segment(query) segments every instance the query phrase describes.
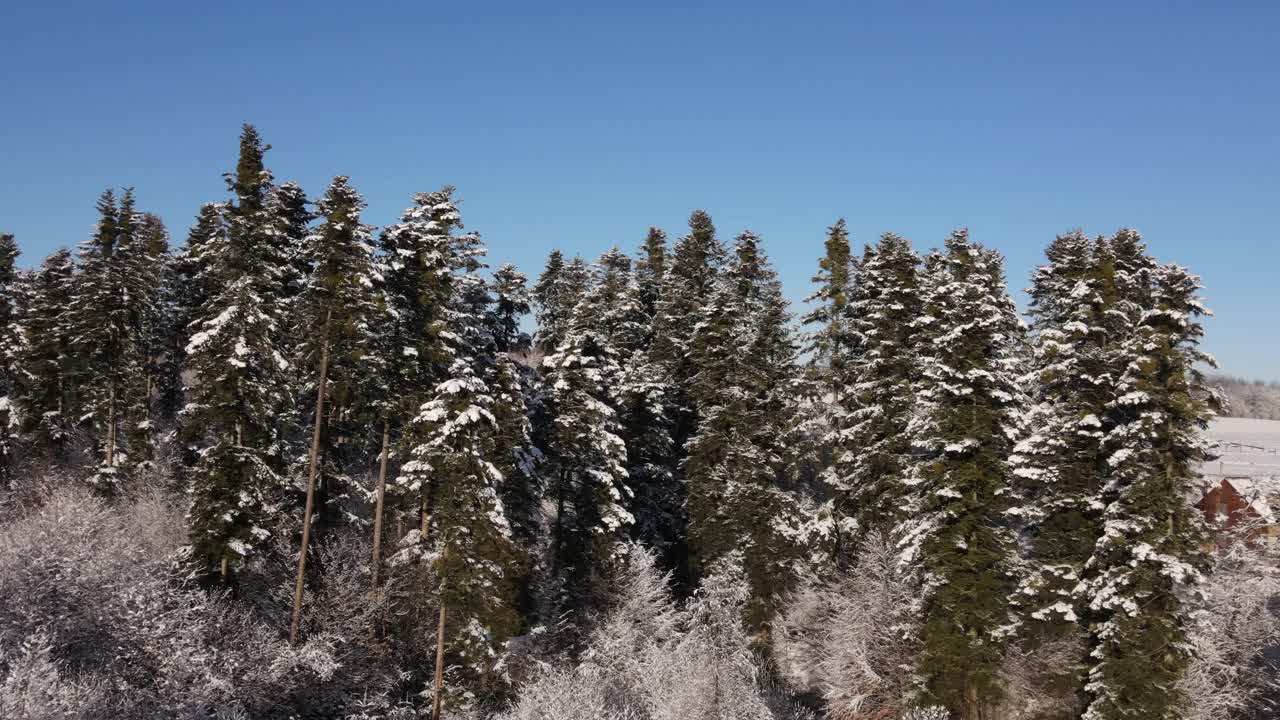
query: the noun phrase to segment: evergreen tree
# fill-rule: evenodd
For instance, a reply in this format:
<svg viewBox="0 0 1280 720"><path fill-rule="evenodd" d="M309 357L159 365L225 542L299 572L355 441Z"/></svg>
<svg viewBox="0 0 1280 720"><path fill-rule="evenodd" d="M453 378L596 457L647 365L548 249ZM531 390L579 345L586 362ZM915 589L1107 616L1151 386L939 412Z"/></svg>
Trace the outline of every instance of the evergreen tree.
<svg viewBox="0 0 1280 720"><path fill-rule="evenodd" d="M1027 424L1028 433L1018 444L1013 459L1018 505L1010 510L1025 539L1030 561L1015 598L1021 611L1024 635L1032 652L1051 640L1068 639L1082 643L1080 661L1085 660L1083 619L1087 614L1083 600L1075 591L1102 530L1102 518L1096 500L1108 473L1104 440L1109 405L1115 394L1115 382L1123 371L1113 346L1132 331L1128 317L1116 311L1115 267L1109 244L1104 239L1091 240L1078 231L1057 237L1046 250L1047 263L1036 270L1032 278L1030 313L1033 319L1034 348L1028 385L1036 389ZM1083 691L1082 666L1058 667L1042 682L1064 690Z"/></svg>
<svg viewBox="0 0 1280 720"><path fill-rule="evenodd" d="M666 233L658 228L651 226L641 247L639 256L635 264L635 275L639 289L639 300L644 313L650 320L650 326L657 312L658 304L662 296L662 290L665 279L667 262Z"/></svg>
<svg viewBox="0 0 1280 720"><path fill-rule="evenodd" d="M270 218L263 212L272 176L262 163L266 149L253 125L244 126L236 172L226 176L233 200L221 208L225 231L218 232L208 211L209 228L193 258L198 258L195 291L212 293L188 328L193 332L184 351L193 379L182 414L199 459L192 471L191 537L194 557L219 568L225 578L233 564L260 550L279 518L275 516L283 485L284 448L283 423L291 401L287 375L292 366L277 346L281 325L276 268L267 266L267 230Z"/></svg>
<svg viewBox="0 0 1280 720"><path fill-rule="evenodd" d="M1103 441L1110 475L1095 501L1102 509L1102 533L1086 566L1087 579L1079 586L1080 600L1087 600L1094 646L1087 688L1092 700L1084 716L1089 719L1143 717L1172 718L1182 717L1177 683L1190 660L1187 639L1191 593L1205 564L1203 519L1188 501L1195 493L1199 465L1207 456L1200 435L1211 415L1198 363L1214 364L1197 346L1204 330L1196 318L1207 313L1199 300L1200 280L1176 265L1157 266L1144 261L1138 234L1124 230L1113 239L1120 296L1136 303L1147 297L1151 303L1138 316L1134 332L1120 343L1119 351L1128 358L1108 410L1108 432Z"/></svg>
<svg viewBox="0 0 1280 720"><path fill-rule="evenodd" d="M12 234L0 233L0 488L7 488L11 483L15 460L15 429L21 421L20 392L20 360L24 353L23 333L19 323L18 275L14 266L19 250Z"/></svg>
<svg viewBox="0 0 1280 720"><path fill-rule="evenodd" d="M100 219L94 236L79 247L80 268L71 305L77 360L77 379L85 398L85 414L81 421L88 421L101 462L89 482L100 492L111 495L120 492L132 454L145 455L147 439L129 431L150 420L144 402L145 383L138 348L140 343L139 316L146 311L145 300L139 293L140 253L146 253L141 246L139 220L131 190L127 190L118 203L112 190L103 193L98 204Z"/></svg>
<svg viewBox="0 0 1280 720"><path fill-rule="evenodd" d="M589 295L580 300L559 351L543 359L553 419L547 450L548 501L555 507L551 531L551 575L563 584L563 594L558 600L559 609L583 619L582 611L599 607L601 582L606 577L619 541L625 539L633 519L627 508L631 494L626 485L626 452L614 394L621 372L606 334L596 327L596 308Z"/></svg>
<svg viewBox="0 0 1280 720"><path fill-rule="evenodd" d="M475 374L466 357L460 357L417 418L415 433L426 441L414 449L413 459L430 466L436 479L435 529L430 554L437 584L434 591L439 609L439 651L457 657L451 664L463 684L473 688L494 684L493 662L505 639L513 635L517 622L513 601L512 579L518 573L519 554L514 544L500 495L503 477L495 462L502 462L498 423L492 411L492 398L484 381ZM464 705L467 696L459 691L455 697ZM439 696L441 679L438 665L436 691Z"/></svg>
<svg viewBox="0 0 1280 720"><path fill-rule="evenodd" d="M564 339L581 294L585 290L586 273L579 258L566 265L561 251L553 250L549 255L544 270L533 287L531 293L538 327L534 339L535 345L545 353L556 352Z"/></svg>
<svg viewBox="0 0 1280 720"><path fill-rule="evenodd" d="M305 571L316 505L323 508L345 489L341 485L352 483L335 463L327 463L334 451L332 444L321 452L326 426L325 401L343 409L351 404L350 392L363 380L364 354L373 302L373 251L371 229L360 223L360 213L365 203L343 175L334 178L318 207L323 222L308 239L312 271L300 296L299 314L306 332L301 338L298 368L314 372L315 411L311 419L312 435L308 464L308 482L296 581L290 639L297 640L306 575ZM331 436L336 431L329 422Z"/></svg>
<svg viewBox="0 0 1280 720"><path fill-rule="evenodd" d="M835 487L844 512L856 515L859 537L875 531L888 531L904 519L904 481L910 461L911 445L908 429L914 410L913 380L918 376L920 350L912 324L923 310L918 274L919 258L907 240L888 233L867 253L857 269L858 291L850 308L853 338L843 345L857 344L859 351L857 366L848 373L848 424L838 456Z"/></svg>
<svg viewBox="0 0 1280 720"><path fill-rule="evenodd" d="M483 309L475 304L486 295L484 282L479 276L485 251L477 234L456 232L462 228L461 216L452 197L455 188L444 187L440 191L415 195L415 207L408 209L399 224L387 230L383 243L400 258L400 268L388 274L388 286L398 287L398 323L405 323L401 332L406 343L402 348L399 382L409 393L404 400L422 404L430 398L420 394L423 388L433 388L448 377L457 357L480 358L479 345L489 346L483 322ZM428 440L411 427L401 440L408 460L402 464L396 483L406 494L417 495L420 533L428 537L433 522L431 516L437 488L430 466L411 457ZM453 319L459 312L472 318L471 324ZM419 407L412 407L409 416L415 415Z"/></svg>
<svg viewBox="0 0 1280 720"><path fill-rule="evenodd" d="M382 428L378 483L375 491L374 574L376 586L380 569L387 468L404 429L429 397L430 389L443 378L445 356L441 336L444 307L448 301L452 232L462 224L451 197L452 187L435 192L415 194L413 206L405 210L399 222L385 229L380 237L379 290L382 318L372 323L369 361L383 378L366 389L368 406L372 407ZM426 511L430 484L429 472L418 476L408 473L397 481L398 486L421 495L422 529L426 528Z"/></svg>
<svg viewBox="0 0 1280 720"><path fill-rule="evenodd" d="M824 255L819 260L819 271L812 279L818 288L804 301L817 304L802 317L802 324L815 327L807 333L805 348L809 356L808 365L797 386L794 396L796 422L789 431L790 463L793 471L821 481L831 498L819 512L830 517L832 551L835 559L843 561L847 554L842 549L852 532L850 493L840 477L840 468L848 464L851 458L848 430L854 410L852 399L854 360L856 348L850 304L854 300L856 263L851 250L845 222L842 218L827 230Z"/></svg>
<svg viewBox="0 0 1280 720"><path fill-rule="evenodd" d="M692 345L694 329L690 319L698 316L712 299L716 275L725 255L724 247L716 237L714 226L707 212L699 210L692 213L689 220L690 232L677 243L668 262L660 300L657 304L650 359L664 367L671 387L670 403L672 408L671 429L672 440L679 457L683 457L685 444L697 426L698 412L691 397L693 378L697 371L693 357Z"/></svg>
<svg viewBox="0 0 1280 720"><path fill-rule="evenodd" d="M794 498L780 486L783 463L782 437L788 424L786 398L794 371L794 349L786 306L776 274L760 248L758 237L748 232L737 237L731 262L717 280L711 301L701 312L691 344L697 372L693 379L692 398L698 407L700 423L689 443L685 470L689 496L689 529L697 573L739 548L743 553L743 565L751 590L747 621L758 629L770 618L779 591L787 586L798 548L794 544L799 511Z"/></svg>
<svg viewBox="0 0 1280 720"><path fill-rule="evenodd" d="M966 231L957 231L946 241L946 252L926 261L924 314L917 322L923 346L931 349L922 359L919 412L910 430L922 458L906 481L914 496L909 518L902 524L907 547L903 561L921 566L923 577L922 652L917 664L923 705L942 705L960 718L978 718L1004 698L998 675L1013 623L1008 600L1014 586L1014 539L1002 516L1010 504L1008 458L1019 429L1020 393L1018 382L1023 328L1005 288L1001 255L971 242Z"/></svg>
<svg viewBox="0 0 1280 720"><path fill-rule="evenodd" d="M503 264L494 272L490 285L490 290L494 301L491 309L486 316L486 324L491 335L497 352L506 353L522 352L528 348L530 341L526 333L520 330L521 319L531 311L530 296L527 288L527 277L511 264Z"/></svg>
<svg viewBox="0 0 1280 720"><path fill-rule="evenodd" d="M226 244L223 207L215 202L203 204L183 246L174 256L170 278L172 285L169 294L172 305L171 332L168 351L174 365L181 371L187 364L185 349L189 337L199 329L196 325L210 302L220 291L222 281L216 255ZM185 389L180 382L169 401L176 403L180 409L185 402Z"/></svg>
<svg viewBox="0 0 1280 720"><path fill-rule="evenodd" d="M854 288L855 266L845 220L841 217L827 232L824 255L819 261L819 271L812 279L818 288L805 302L817 302L817 306L802 318L803 324L817 326L810 335L807 349L810 354L810 362L819 369L825 389L832 393L834 404L839 404L838 393L843 390L845 372L855 340L849 305Z"/></svg>
<svg viewBox="0 0 1280 720"><path fill-rule="evenodd" d="M80 413L78 387L73 381L75 373L72 318L69 309L73 298L74 266L70 252L60 248L46 258L32 279L30 303L23 327L26 342L20 364L22 371L22 432L30 437L34 446L55 458L60 456Z"/></svg>

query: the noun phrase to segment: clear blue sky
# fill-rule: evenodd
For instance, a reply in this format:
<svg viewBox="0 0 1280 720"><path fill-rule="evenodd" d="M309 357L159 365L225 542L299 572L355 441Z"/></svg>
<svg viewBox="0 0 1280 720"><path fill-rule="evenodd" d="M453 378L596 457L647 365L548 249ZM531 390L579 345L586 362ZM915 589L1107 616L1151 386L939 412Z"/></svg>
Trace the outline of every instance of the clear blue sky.
<svg viewBox="0 0 1280 720"><path fill-rule="evenodd" d="M16 233L27 262L88 235L96 196L106 186L135 185L142 207L160 213L180 240L202 202L226 197L220 174L233 167L240 123L254 121L274 148L267 157L279 180L296 180L317 196L333 174L349 174L368 200L367 223L391 223L413 192L449 183L458 186L468 227L486 235L494 261L514 261L533 276L551 246L593 257L613 243L632 250L652 223L678 236L691 208L708 208L725 239L748 227L763 235L793 298L804 297L826 226L843 214L859 243L892 229L929 248L958 225L1007 254L1012 287L1020 289L1052 236L1077 226L1096 234L1127 224L1141 229L1158 257L1190 266L1205 278L1212 319L1207 345L1229 372L1280 380L1280 2L867 3L405 3L223 3L6 3L0 11L0 228Z"/></svg>

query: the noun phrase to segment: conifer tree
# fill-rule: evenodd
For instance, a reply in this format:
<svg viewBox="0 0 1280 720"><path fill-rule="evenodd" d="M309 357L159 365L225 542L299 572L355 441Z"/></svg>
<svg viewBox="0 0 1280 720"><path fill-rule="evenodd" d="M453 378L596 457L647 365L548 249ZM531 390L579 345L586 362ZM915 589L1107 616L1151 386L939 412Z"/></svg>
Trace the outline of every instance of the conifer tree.
<svg viewBox="0 0 1280 720"><path fill-rule="evenodd" d="M798 522L796 500L781 487L783 430L788 426L786 397L794 371L794 349L782 288L755 235L746 231L735 240L732 260L717 279L711 301L701 312L691 344L697 372L693 379L692 398L699 410L699 427L689 442L686 475L689 497L689 524L697 573L739 548L743 553L743 566L752 591L747 620L758 630L771 614L779 591L786 587L797 549L793 540Z"/></svg>
<svg viewBox="0 0 1280 720"><path fill-rule="evenodd" d="M171 332L169 352L175 366L181 371L187 364L185 349L189 337L199 329L195 327L210 300L216 296L222 283L215 253L225 247L225 228L222 205L215 203L204 203L201 208L183 246L174 255L170 280L172 284L169 294L172 305ZM185 402L185 388L180 381L171 399L180 409Z"/></svg>
<svg viewBox="0 0 1280 720"><path fill-rule="evenodd" d="M32 278L30 298L23 329L26 340L20 363L23 372L21 405L23 409L22 432L30 437L34 446L55 458L61 457L66 442L80 415L79 397L75 376L72 317L69 308L73 299L74 265L70 252L64 248L49 254Z"/></svg>
<svg viewBox="0 0 1280 720"><path fill-rule="evenodd" d="M15 439L13 430L18 426L21 419L19 398L20 394L20 358L24 355L23 336L19 323L18 280L15 264L19 251L13 235L8 233L0 233L0 488L7 488L11 483L15 458Z"/></svg>
<svg viewBox="0 0 1280 720"><path fill-rule="evenodd" d="M112 190L102 194L98 204L100 219L94 236L79 247L80 269L71 306L77 357L77 380L82 387L86 402L84 420L89 420L100 462L89 483L104 494L118 494L126 477L124 470L134 455L145 456L149 437L131 432L150 419L145 400L145 375L140 361L140 316L148 311L137 277L144 266L140 221L131 190L126 190L118 203Z"/></svg>
<svg viewBox="0 0 1280 720"><path fill-rule="evenodd" d="M717 272L725 256L724 247L717 238L711 218L705 211L697 210L689 218L690 233L679 240L667 262L667 269L656 311L650 359L664 367L671 387L670 403L673 413L670 425L673 444L680 459L684 454L684 446L697 426L698 413L691 395L693 378L696 373L692 350L693 326L689 319L698 316L712 298Z"/></svg>
<svg viewBox="0 0 1280 720"><path fill-rule="evenodd" d="M627 508L631 494L626 485L626 452L614 394L621 371L606 335L596 325L596 307L591 296L581 298L559 350L543 360L554 424L550 431L547 455L548 501L555 506L551 532L551 575L563 583L563 595L557 600L561 611L573 613L580 619L584 610L598 607L601 582L610 567L618 542L625 539L633 519Z"/></svg>
<svg viewBox="0 0 1280 720"><path fill-rule="evenodd" d="M372 306L373 266L371 229L360 223L360 212L365 204L344 175L334 178L318 208L323 221L308 241L312 271L304 287L299 308L306 334L302 338L299 368L315 371L315 410L311 419L312 430L308 464L308 479L290 633L290 640L296 643L301 617L306 565L322 463L321 442L326 422L325 403L328 398L342 403L352 387L359 384L363 351L360 347L367 338ZM326 478L332 484L337 478Z"/></svg>
<svg viewBox="0 0 1280 720"><path fill-rule="evenodd" d="M652 325L662 293L667 267L667 237L664 231L656 227L650 227L640 249L640 253L635 265L635 275L639 289L639 300L645 316L649 318Z"/></svg>
<svg viewBox="0 0 1280 720"><path fill-rule="evenodd" d="M1025 638L1033 652L1047 642L1064 639L1084 644L1085 604L1075 591L1102 530L1102 520L1096 500L1108 473L1103 440L1106 434L1107 409L1124 366L1116 367L1115 344L1133 331L1126 315L1116 312L1115 262L1105 239L1091 240L1078 231L1057 237L1046 250L1047 262L1033 273L1030 312L1033 319L1034 344L1029 385L1036 389L1027 424L1028 433L1018 444L1013 459L1017 505L1009 511L1027 542L1029 560L1017 596ZM1059 667L1040 682L1080 695L1084 685L1081 666ZM1086 657L1082 646L1079 661Z"/></svg>
<svg viewBox="0 0 1280 720"><path fill-rule="evenodd" d="M852 254L845 220L841 218L827 230L824 255L819 260L819 271L811 278L818 288L804 301L817 304L802 317L802 324L814 327L806 335L807 366L797 385L793 398L796 421L788 433L791 449L789 461L795 471L808 474L825 485L831 500L818 512L830 516L832 532L830 541L835 560L845 560L842 548L849 543L845 536L852 536L852 508L848 492L840 476L840 469L851 461L848 430L854 410L852 400L854 357L857 348L850 306L854 299L856 262Z"/></svg>
<svg viewBox="0 0 1280 720"><path fill-rule="evenodd" d="M403 348L402 381L410 393L407 400L421 404L430 398L419 394L445 380L456 357L478 358L478 345L489 345L483 322L483 310L475 304L486 295L484 281L479 276L485 251L477 233L457 233L464 226L452 196L454 188L445 186L440 191L415 195L416 206L406 211L401 223L388 229L384 243L390 243L404 266L387 277L403 288L396 296L403 298L398 322L405 322L404 336L408 343ZM406 494L415 495L419 514L419 532L424 538L430 536L436 484L429 464L419 461L412 456L427 440L411 426L402 439L406 459L395 482ZM459 312L474 318L472 324L450 321ZM412 407L410 417L415 415L419 407ZM411 287L413 295L402 294Z"/></svg>
<svg viewBox="0 0 1280 720"><path fill-rule="evenodd" d="M531 297L536 310L537 330L533 341L545 354L555 352L563 340L579 298L576 292L583 288L574 288L574 280L560 250L552 250L548 257L545 267L531 291Z"/></svg>
<svg viewBox="0 0 1280 720"><path fill-rule="evenodd" d="M382 319L372 323L373 341L369 351L383 379L367 402L375 406L382 432L375 502L373 561L375 586L380 576L384 507L386 500L386 479L393 449L409 421L429 398L430 389L443 377L444 350L441 344L442 317L451 289L449 279L453 230L462 226L460 216L452 200L452 188L447 187L435 192L415 194L413 206L405 210L399 222L385 229L380 237L381 257L379 266ZM426 530L426 512L430 479L428 472L419 477L408 471L397 483L407 490L420 493L423 516L420 529Z"/></svg>
<svg viewBox="0 0 1280 720"><path fill-rule="evenodd" d="M919 414L910 427L913 439L923 457L906 480L914 495L910 515L900 529L906 540L905 562L920 565L923 576L922 652L917 664L922 705L942 705L958 718L979 718L1004 698L998 672L1014 625L1008 602L1014 585L1014 539L1002 516L1010 503L1008 458L1019 429L1020 393L1018 382L1023 328L1005 288L1001 255L971 242L966 231L957 231L947 240L945 254L931 256L926 263L924 315L916 322L930 351L922 358Z"/></svg>
<svg viewBox="0 0 1280 720"><path fill-rule="evenodd" d="M521 319L531 311L530 296L527 287L527 277L514 266L508 263L500 266L495 270L489 287L493 298L493 304L486 316L486 324L497 352L506 353L522 352L527 349L530 341L527 334L520 330Z"/></svg>
<svg viewBox="0 0 1280 720"><path fill-rule="evenodd" d="M1172 718L1182 717L1177 682L1190 660L1187 642L1191 593L1205 564L1203 520L1190 502L1206 452L1200 434L1211 416L1198 363L1215 364L1197 347L1204 331L1196 318L1208 313L1198 296L1199 279L1177 265L1156 266L1143 260L1144 249L1136 232L1123 231L1113 239L1120 296L1136 304L1149 297L1149 304L1138 316L1134 332L1120 344L1119 352L1128 359L1108 408L1107 433L1103 441L1110 473L1095 502L1102 507L1102 533L1086 566L1086 578L1079 588L1081 601L1087 600L1093 646L1087 689L1092 700L1084 716L1092 720L1133 717Z"/></svg>
<svg viewBox="0 0 1280 720"><path fill-rule="evenodd" d="M922 301L918 278L919 258L906 239L886 233L873 248L869 248L857 269L858 289L850 309L853 338L845 344L854 343L859 347L856 367L849 373L847 433L841 442L835 485L845 511L855 515L860 538L878 530L887 532L904 519L904 485L911 449L908 429L914 408L913 382L917 375L920 351L912 323L921 313Z"/></svg>
<svg viewBox="0 0 1280 720"><path fill-rule="evenodd" d="M802 317L804 325L815 325L816 329L810 334L807 350L810 354L810 362L819 369L825 388L830 391L834 403L839 404L838 392L842 392L850 353L855 344L849 305L853 293L855 264L850 245L846 222L842 217L827 230L824 255L819 261L819 272L811 279L818 287L805 302L817 302L816 307Z"/></svg>
<svg viewBox="0 0 1280 720"><path fill-rule="evenodd" d="M268 219L263 210L272 175L263 165L264 146L255 128L247 124L242 131L237 169L226 178L234 199L220 209L225 231L217 231L209 210L209 229L199 248L195 291L212 293L188 328L193 332L184 351L193 379L182 414L198 454L192 473L191 537L194 557L220 569L224 578L244 558L260 550L278 520L274 513L282 491L283 448L282 421L291 399L286 374L292 370L289 361L275 345L281 331L274 269L265 266L268 255L265 248Z"/></svg>

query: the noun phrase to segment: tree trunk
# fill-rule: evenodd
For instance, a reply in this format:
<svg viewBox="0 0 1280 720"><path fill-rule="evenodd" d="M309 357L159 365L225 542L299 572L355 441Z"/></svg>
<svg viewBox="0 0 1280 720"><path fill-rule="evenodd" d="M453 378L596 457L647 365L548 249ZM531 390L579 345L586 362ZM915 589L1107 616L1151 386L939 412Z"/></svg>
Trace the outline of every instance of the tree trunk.
<svg viewBox="0 0 1280 720"><path fill-rule="evenodd" d="M116 389L114 381L110 388L109 395L107 433L105 453L105 464L108 468L113 466L115 449L116 431L116 412L115 408L116 400Z"/></svg>
<svg viewBox="0 0 1280 720"><path fill-rule="evenodd" d="M315 417L313 423L313 434L310 451L308 481L304 518L290 628L290 644L296 643L300 624L300 618L304 587L306 562L310 535L311 519L313 514L319 451L329 357L329 332L332 310L327 313L323 329Z"/></svg>
<svg viewBox="0 0 1280 720"><path fill-rule="evenodd" d="M439 617L437 640L432 716L432 720L439 720L441 716L441 699L443 684L444 654L446 614L446 608L442 600Z"/></svg>
<svg viewBox="0 0 1280 720"><path fill-rule="evenodd" d="M386 475L389 450L389 419L384 418L380 461L376 492L376 498L374 520L372 558L372 585L375 590L380 584L381 549Z"/></svg>

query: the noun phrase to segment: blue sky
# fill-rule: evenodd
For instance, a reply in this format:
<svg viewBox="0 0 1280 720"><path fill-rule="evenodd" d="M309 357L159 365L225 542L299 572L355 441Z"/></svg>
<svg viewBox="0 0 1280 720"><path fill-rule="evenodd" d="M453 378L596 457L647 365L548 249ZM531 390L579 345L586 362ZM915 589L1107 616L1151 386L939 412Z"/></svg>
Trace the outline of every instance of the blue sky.
<svg viewBox="0 0 1280 720"><path fill-rule="evenodd" d="M7 3L0 12L0 228L16 233L27 262L88 236L96 196L107 186L134 185L142 207L160 213L180 240L202 202L226 197L220 174L233 167L239 123L254 121L274 148L267 157L275 174L319 195L333 174L347 174L368 199L367 223L390 224L415 191L456 184L468 226L487 237L494 261L514 261L533 276L551 246L592 257L613 244L632 250L652 223L679 235L690 209L707 208L726 240L747 227L763 235L793 299L805 296L827 224L844 215L858 243L892 230L930 248L958 226L1007 254L1011 288L1021 288L1049 239L1076 226L1098 234L1126 225L1141 229L1158 258L1187 265L1203 276L1214 317L1206 345L1232 373L1280 380L1280 236L1280 4L1272 2L874 3L499 3L226 3Z"/></svg>

